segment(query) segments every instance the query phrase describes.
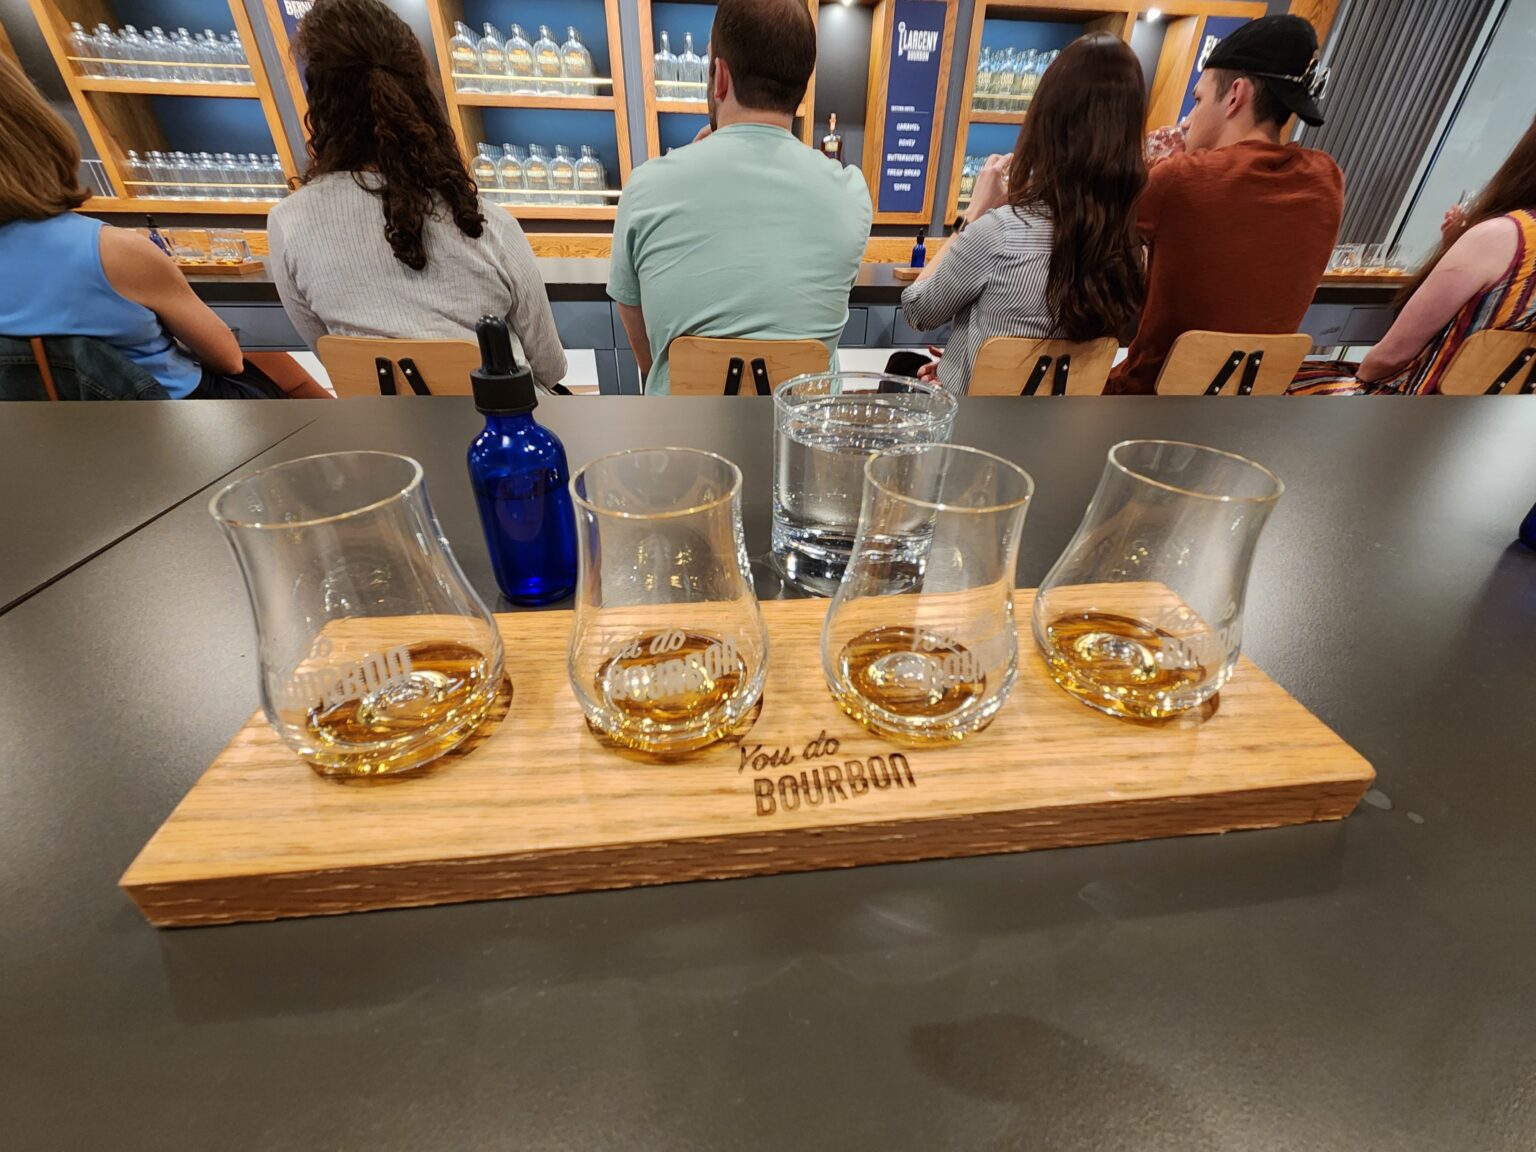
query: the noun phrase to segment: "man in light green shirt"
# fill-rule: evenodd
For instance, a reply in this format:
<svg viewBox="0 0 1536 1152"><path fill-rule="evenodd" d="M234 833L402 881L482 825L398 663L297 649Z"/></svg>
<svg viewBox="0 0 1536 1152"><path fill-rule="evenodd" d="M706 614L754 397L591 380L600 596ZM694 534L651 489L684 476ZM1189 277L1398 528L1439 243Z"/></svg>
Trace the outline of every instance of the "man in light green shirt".
<svg viewBox="0 0 1536 1152"><path fill-rule="evenodd" d="M793 137L791 127L815 64L816 32L804 0L721 0L711 35L709 70L710 127L696 142L643 165L632 177L619 202L607 291L616 303L649 393L669 392L667 347L678 336L771 339L820 339L833 351L848 318L849 295L865 250L872 220L871 200L859 169L842 166Z"/></svg>

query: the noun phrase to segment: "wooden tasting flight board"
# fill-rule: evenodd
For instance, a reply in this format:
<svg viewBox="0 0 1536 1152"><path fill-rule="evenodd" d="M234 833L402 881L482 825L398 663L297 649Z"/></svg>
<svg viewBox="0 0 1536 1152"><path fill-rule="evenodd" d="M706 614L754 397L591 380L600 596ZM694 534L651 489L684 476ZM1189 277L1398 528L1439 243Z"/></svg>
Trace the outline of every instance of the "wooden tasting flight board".
<svg viewBox="0 0 1536 1152"><path fill-rule="evenodd" d="M420 775L344 784L322 779L280 743L260 712L247 723L146 845L120 882L156 926L193 926L963 856L1288 825L1347 817L1375 776L1368 763L1247 659L1205 714L1151 725L1102 716L1069 696L1050 680L1028 630L1033 592L1020 591L1016 601L1021 646L1017 682L996 722L962 744L934 748L897 746L871 734L841 712L825 686L818 647L826 600L765 602L772 652L761 712L745 734L669 763L611 749L589 732L565 674L570 611L499 615L513 695L505 718Z"/></svg>

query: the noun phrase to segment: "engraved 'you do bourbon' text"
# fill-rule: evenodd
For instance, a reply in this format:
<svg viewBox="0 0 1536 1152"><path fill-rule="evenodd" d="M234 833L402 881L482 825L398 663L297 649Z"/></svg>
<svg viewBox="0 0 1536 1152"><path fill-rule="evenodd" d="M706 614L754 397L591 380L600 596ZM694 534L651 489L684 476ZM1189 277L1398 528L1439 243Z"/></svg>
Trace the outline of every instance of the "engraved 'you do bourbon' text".
<svg viewBox="0 0 1536 1152"><path fill-rule="evenodd" d="M761 817L850 801L876 792L917 787L908 756L898 752L861 758L837 757L840 742L823 730L803 747L798 758L790 745L768 751L760 744L741 747L739 773L750 769L755 775L752 782L756 815ZM779 771L803 760L807 766L791 771Z"/></svg>

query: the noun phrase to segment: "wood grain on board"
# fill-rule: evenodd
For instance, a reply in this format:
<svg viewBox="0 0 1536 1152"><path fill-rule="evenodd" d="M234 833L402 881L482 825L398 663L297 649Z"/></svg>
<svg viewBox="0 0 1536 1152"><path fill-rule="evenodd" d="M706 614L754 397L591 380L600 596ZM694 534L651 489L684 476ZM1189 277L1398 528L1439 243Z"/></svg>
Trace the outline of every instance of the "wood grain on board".
<svg viewBox="0 0 1536 1152"><path fill-rule="evenodd" d="M1144 725L1100 715L1051 683L1028 635L1032 591L1016 594L1022 646L1014 691L992 727L961 744L939 748L899 747L869 733L835 707L824 682L818 645L826 601L765 602L772 649L763 704L751 728L711 748L668 763L609 749L589 732L565 675L570 612L500 615L512 692L510 711L466 753L454 753L418 776L358 784L322 780L280 743L261 713L251 719L151 839L120 882L151 922L160 926L214 924L1015 851L1341 819L1350 812L1375 775L1365 760L1247 660L1205 715Z"/></svg>

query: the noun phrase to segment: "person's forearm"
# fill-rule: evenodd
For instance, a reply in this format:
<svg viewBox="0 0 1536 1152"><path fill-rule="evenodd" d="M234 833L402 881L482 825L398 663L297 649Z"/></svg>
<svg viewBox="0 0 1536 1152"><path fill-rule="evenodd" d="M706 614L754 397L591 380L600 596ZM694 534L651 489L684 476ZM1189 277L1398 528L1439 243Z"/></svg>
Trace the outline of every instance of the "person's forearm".
<svg viewBox="0 0 1536 1152"><path fill-rule="evenodd" d="M634 355L642 378L649 374L654 359L645 324L644 315L641 307L619 303L618 307L622 324Z"/></svg>
<svg viewBox="0 0 1536 1152"><path fill-rule="evenodd" d="M1365 382L1374 382L1391 377L1412 362L1416 350L1407 351L1393 347L1384 340L1371 348L1356 370L1356 379Z"/></svg>
<svg viewBox="0 0 1536 1152"><path fill-rule="evenodd" d="M920 272L914 283L920 283L929 278L942 261L945 254L948 250L950 244L946 243L937 247L930 259L926 262L924 267Z"/></svg>

